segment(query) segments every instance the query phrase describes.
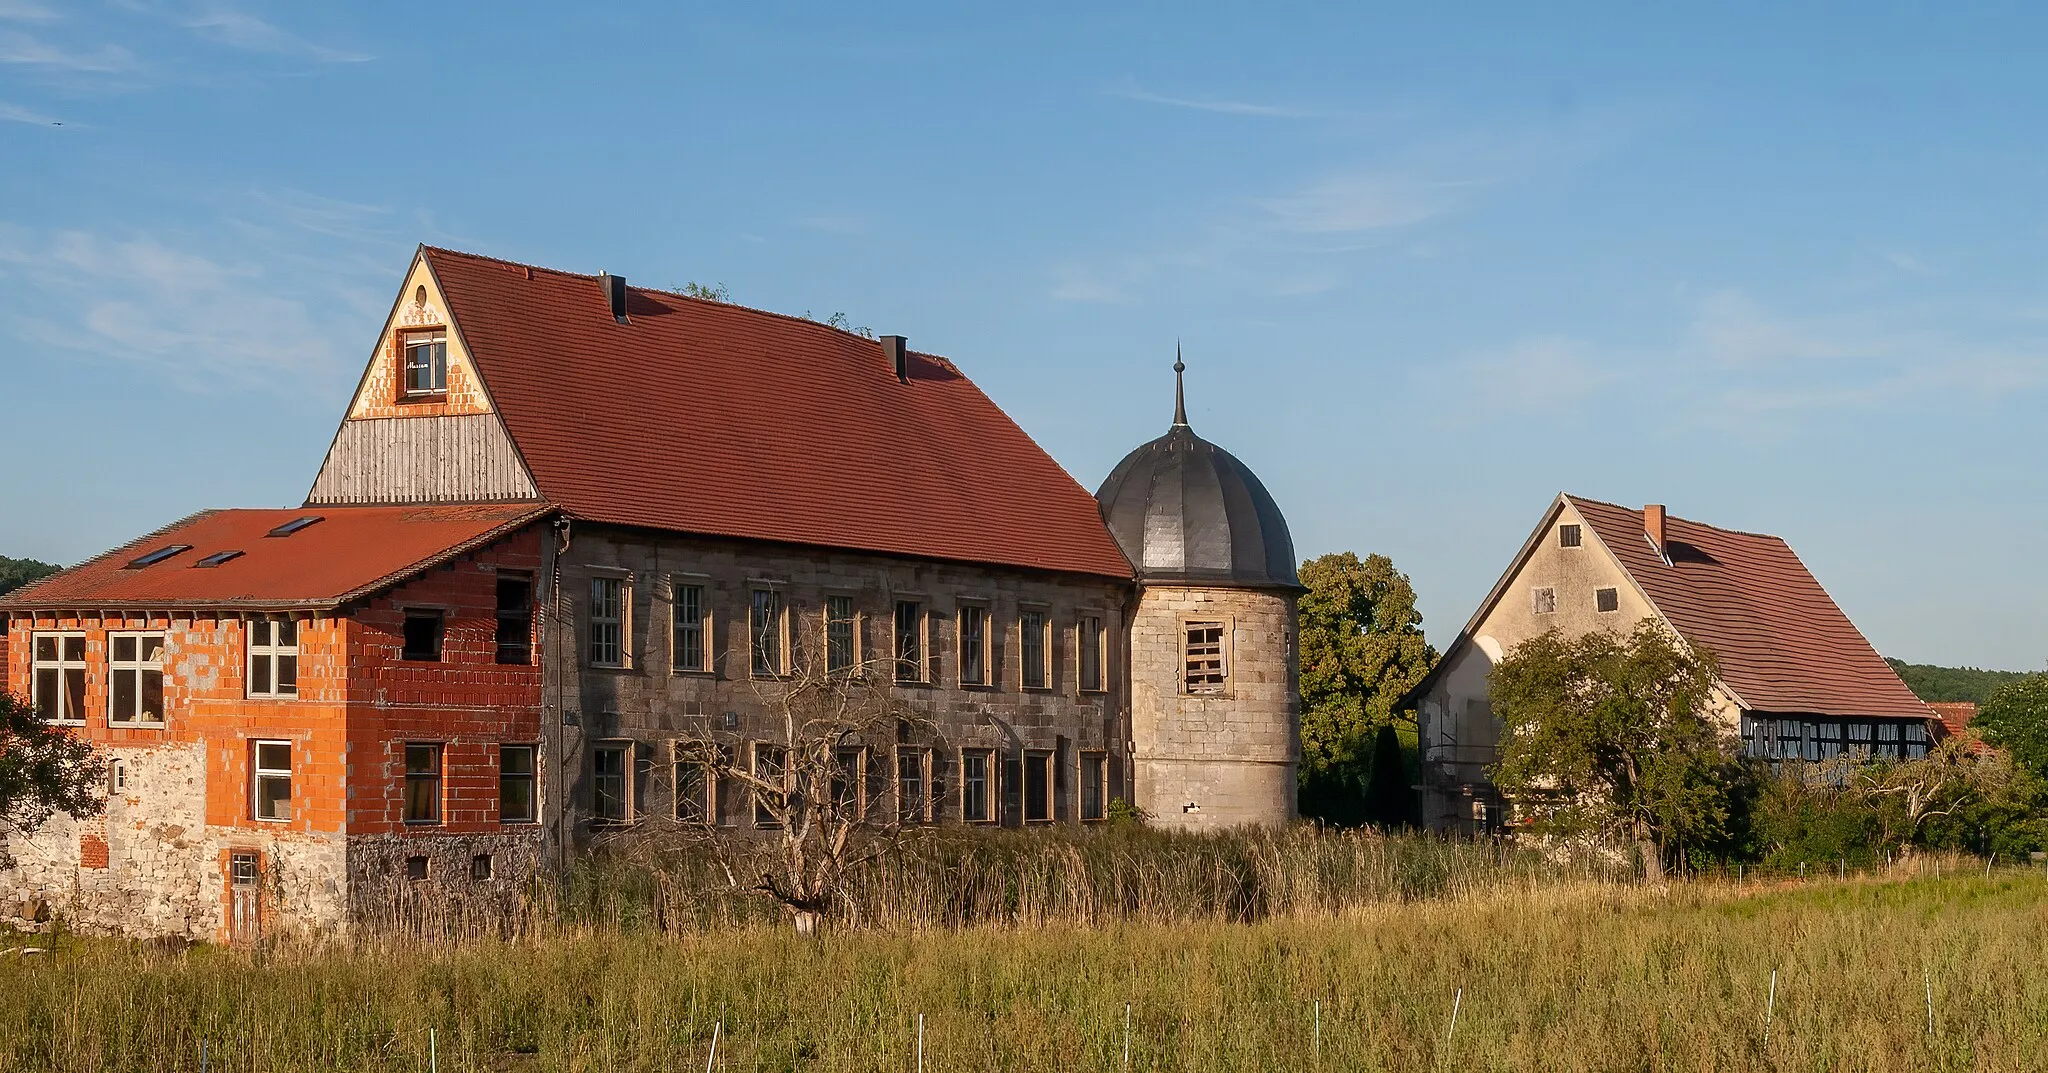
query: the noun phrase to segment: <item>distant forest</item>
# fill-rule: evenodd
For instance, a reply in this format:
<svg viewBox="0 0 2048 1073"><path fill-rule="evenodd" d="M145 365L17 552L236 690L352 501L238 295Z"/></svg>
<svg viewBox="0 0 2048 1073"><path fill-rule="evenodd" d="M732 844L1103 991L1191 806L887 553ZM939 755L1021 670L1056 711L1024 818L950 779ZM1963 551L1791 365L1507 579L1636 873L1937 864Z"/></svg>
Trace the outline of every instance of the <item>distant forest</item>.
<svg viewBox="0 0 2048 1073"><path fill-rule="evenodd" d="M2028 676L2028 672L1989 670L1970 667L1958 668L1906 663L1900 660L1887 658L1887 662L1921 700L1933 702L1949 702L1964 701L1982 703L2000 686Z"/></svg>
<svg viewBox="0 0 2048 1073"><path fill-rule="evenodd" d="M60 568L55 565L30 559L15 559L0 555L0 595L55 572Z"/></svg>

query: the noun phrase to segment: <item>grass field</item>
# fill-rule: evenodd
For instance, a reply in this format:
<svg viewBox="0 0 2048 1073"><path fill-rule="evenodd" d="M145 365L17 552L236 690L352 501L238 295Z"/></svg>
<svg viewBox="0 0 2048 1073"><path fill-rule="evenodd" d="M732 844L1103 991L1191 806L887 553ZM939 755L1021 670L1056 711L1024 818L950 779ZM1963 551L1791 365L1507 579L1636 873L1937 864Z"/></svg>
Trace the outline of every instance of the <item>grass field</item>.
<svg viewBox="0 0 2048 1073"><path fill-rule="evenodd" d="M1161 923L840 933L818 944L769 927L677 936L624 932L444 946L390 943L247 954L203 947L177 953L103 940L61 938L47 954L0 957L0 1070L197 1070L203 1040L210 1070L427 1070L431 1040L441 1070L701 1070L716 1027L723 1070L915 1070L919 1014L924 1016L924 1069L1122 1070L1129 1003L1129 1067L1141 1070L1705 1070L2048 1070L2048 881L2039 870L1941 879L1820 881L1743 889L1705 883L1654 889L1591 883L1525 887L1253 923ZM1764 1022L1773 969L1779 974L1768 1042Z"/></svg>

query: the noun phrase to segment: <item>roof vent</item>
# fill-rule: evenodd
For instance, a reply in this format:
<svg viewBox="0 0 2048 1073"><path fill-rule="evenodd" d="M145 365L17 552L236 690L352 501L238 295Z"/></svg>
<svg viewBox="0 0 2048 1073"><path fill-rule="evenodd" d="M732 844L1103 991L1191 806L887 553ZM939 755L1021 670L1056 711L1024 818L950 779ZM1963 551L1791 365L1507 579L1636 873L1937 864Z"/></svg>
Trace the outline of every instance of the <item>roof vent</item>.
<svg viewBox="0 0 2048 1073"><path fill-rule="evenodd" d="M275 538L287 537L324 520L324 516L301 516L268 531L265 536Z"/></svg>
<svg viewBox="0 0 2048 1073"><path fill-rule="evenodd" d="M627 287L624 278L601 272L599 280L606 297L611 314L617 323L624 324L629 323L627 315Z"/></svg>
<svg viewBox="0 0 2048 1073"><path fill-rule="evenodd" d="M166 560L191 549L192 545L172 544L148 553L128 563L126 568L137 569L147 567Z"/></svg>
<svg viewBox="0 0 2048 1073"><path fill-rule="evenodd" d="M214 553L207 556L194 563L194 568L206 568L217 567L242 556L244 552L240 550L229 550Z"/></svg>
<svg viewBox="0 0 2048 1073"><path fill-rule="evenodd" d="M891 363L895 374L901 383L908 383L908 357L906 337L895 335L886 335L879 338L885 356Z"/></svg>

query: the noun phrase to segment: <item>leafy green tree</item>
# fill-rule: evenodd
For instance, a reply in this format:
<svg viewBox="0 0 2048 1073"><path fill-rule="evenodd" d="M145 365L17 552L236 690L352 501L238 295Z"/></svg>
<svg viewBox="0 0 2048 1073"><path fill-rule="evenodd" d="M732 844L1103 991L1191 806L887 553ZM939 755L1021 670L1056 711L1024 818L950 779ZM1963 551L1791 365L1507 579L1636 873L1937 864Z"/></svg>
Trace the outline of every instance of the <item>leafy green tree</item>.
<svg viewBox="0 0 2048 1073"><path fill-rule="evenodd" d="M0 556L0 595L59 571L59 566L30 559L16 559Z"/></svg>
<svg viewBox="0 0 2048 1073"><path fill-rule="evenodd" d="M1301 806L1304 813L1333 823L1398 822L1375 814L1365 805L1375 754L1388 755L1373 746L1379 730L1413 716L1395 710L1395 704L1433 667L1438 654L1425 642L1412 583L1386 556L1345 552L1321 556L1303 563L1298 574L1306 590L1299 600L1299 645L1302 730Z"/></svg>
<svg viewBox="0 0 2048 1073"><path fill-rule="evenodd" d="M2048 778L2048 675L2034 675L2010 682L1996 690L1982 705L1970 726L1992 745L2009 753L2016 762L2038 778Z"/></svg>
<svg viewBox="0 0 2048 1073"><path fill-rule="evenodd" d="M1569 639L1554 630L1520 644L1489 672L1489 693L1502 729L1499 759L1490 772L1493 782L1538 831L1566 837L1633 842L1641 848L1645 868L1657 872L1664 862L1719 852L1731 842L1735 791L1742 778L1734 737L1713 718L1715 667L1710 654L1689 652L1661 623L1646 619L1626 638L1603 631Z"/></svg>
<svg viewBox="0 0 2048 1073"><path fill-rule="evenodd" d="M1932 702L1985 702L1998 688L2027 676L2025 672L1990 670L1971 667L1948 667L1908 663L1888 657L1887 662L1915 694L1922 700Z"/></svg>
<svg viewBox="0 0 2048 1073"><path fill-rule="evenodd" d="M105 807L101 792L106 772L105 763L92 744L59 727L50 726L26 699L0 691L0 828L31 835L57 811L80 817L96 815ZM4 843L0 843L0 865L6 865Z"/></svg>
<svg viewBox="0 0 2048 1073"><path fill-rule="evenodd" d="M1373 748L1370 778L1365 791L1364 808L1367 820L1384 827L1408 827L1416 824L1418 810L1406 756L1396 728L1389 723L1378 728Z"/></svg>

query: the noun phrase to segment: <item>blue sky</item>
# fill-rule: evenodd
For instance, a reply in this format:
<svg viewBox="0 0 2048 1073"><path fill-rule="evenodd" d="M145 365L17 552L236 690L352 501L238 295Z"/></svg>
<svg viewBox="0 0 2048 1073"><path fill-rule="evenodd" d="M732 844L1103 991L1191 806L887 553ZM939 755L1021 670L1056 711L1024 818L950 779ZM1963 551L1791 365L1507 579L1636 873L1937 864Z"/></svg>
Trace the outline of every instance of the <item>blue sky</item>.
<svg viewBox="0 0 2048 1073"><path fill-rule="evenodd" d="M2048 661L2042 406L2048 401L2048 67L2038 60L2048 16L2021 8L1948 14L1721 6L1692 16L1584 6L1334 11L1334 7L1030 5L1010 14L903 5L348 5L0 0L0 491L0 553L72 562L201 507L292 504L303 498L415 243L429 242L659 286L720 281L748 305L830 314L953 357L1087 487L1169 421L1173 342L1184 341L1192 424L1254 466L1290 516L1299 552L1384 551L1415 579L1431 638L1446 644L1558 490L1785 536L1882 652L1915 660L2036 669Z"/></svg>

